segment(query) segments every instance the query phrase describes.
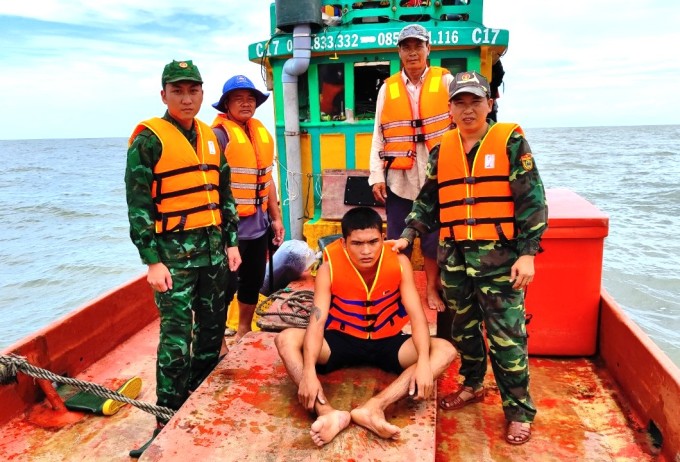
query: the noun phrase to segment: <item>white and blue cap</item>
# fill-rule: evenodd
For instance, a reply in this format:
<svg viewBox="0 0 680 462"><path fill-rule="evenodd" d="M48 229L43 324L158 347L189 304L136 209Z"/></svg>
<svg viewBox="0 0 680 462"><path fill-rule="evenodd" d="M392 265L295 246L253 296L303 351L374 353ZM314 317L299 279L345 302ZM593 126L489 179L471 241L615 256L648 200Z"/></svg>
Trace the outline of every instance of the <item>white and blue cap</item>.
<svg viewBox="0 0 680 462"><path fill-rule="evenodd" d="M268 99L270 93L265 93L257 89L249 78L243 75L235 75L226 81L223 86L222 95L219 101L211 105L220 112L225 112L225 108L224 104L229 93L235 90L244 89L252 92L256 99L256 107L258 107Z"/></svg>

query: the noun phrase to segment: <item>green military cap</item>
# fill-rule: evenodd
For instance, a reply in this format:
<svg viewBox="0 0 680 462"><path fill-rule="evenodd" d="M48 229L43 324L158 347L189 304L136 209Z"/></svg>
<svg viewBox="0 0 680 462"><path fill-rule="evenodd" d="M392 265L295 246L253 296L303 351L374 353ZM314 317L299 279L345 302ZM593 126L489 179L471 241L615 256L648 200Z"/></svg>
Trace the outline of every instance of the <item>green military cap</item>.
<svg viewBox="0 0 680 462"><path fill-rule="evenodd" d="M481 97L490 97L490 89L488 81L484 76L474 71L470 72L458 72L455 76L449 87L449 101L455 96L462 93L471 93Z"/></svg>
<svg viewBox="0 0 680 462"><path fill-rule="evenodd" d="M191 81L203 84L202 78L198 69L192 62L191 60L181 61L176 61L174 60L165 66L162 76L162 86L164 87L167 83L171 83L181 81Z"/></svg>

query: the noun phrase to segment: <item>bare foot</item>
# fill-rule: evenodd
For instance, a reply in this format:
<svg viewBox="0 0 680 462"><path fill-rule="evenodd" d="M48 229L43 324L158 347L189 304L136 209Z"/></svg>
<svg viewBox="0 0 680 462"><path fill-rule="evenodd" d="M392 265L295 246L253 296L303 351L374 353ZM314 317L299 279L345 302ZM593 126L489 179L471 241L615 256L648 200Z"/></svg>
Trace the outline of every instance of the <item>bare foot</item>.
<svg viewBox="0 0 680 462"><path fill-rule="evenodd" d="M243 331L239 329L234 336L234 341L235 343L239 343L244 336L250 332L250 330L245 330Z"/></svg>
<svg viewBox="0 0 680 462"><path fill-rule="evenodd" d="M346 411L333 410L333 411L318 417L316 421L311 425L310 435L314 443L320 447L328 443L338 434L348 426L350 422L350 414Z"/></svg>
<svg viewBox="0 0 680 462"><path fill-rule="evenodd" d="M439 312L443 312L445 308L445 305L443 301L437 288L427 286L427 299L428 307L433 310L437 310Z"/></svg>
<svg viewBox="0 0 680 462"><path fill-rule="evenodd" d="M373 408L364 406L356 408L351 411L351 417L353 422L373 432L383 438L397 440L400 435L400 429L398 426L391 424L385 419L384 412L378 408Z"/></svg>
<svg viewBox="0 0 680 462"><path fill-rule="evenodd" d="M525 443L530 439L531 433L531 423L527 422L523 422L511 421L513 422L508 422L506 434L506 441L511 444L515 445L519 445Z"/></svg>

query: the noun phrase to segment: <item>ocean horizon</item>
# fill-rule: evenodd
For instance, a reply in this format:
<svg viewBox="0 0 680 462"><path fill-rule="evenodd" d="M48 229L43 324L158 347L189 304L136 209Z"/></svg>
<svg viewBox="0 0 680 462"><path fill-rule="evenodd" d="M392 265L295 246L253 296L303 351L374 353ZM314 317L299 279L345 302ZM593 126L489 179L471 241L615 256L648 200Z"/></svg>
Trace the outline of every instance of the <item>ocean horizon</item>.
<svg viewBox="0 0 680 462"><path fill-rule="evenodd" d="M123 178L127 144L127 137L0 140L0 151L7 167L0 181L0 215L7 226L0 239L0 348L4 348L37 331L86 303L145 272L135 248L129 239ZM680 243L670 231L680 227L680 150L680 125L648 125L642 126L559 127L524 129L546 188L568 188L583 196L610 216L609 236L605 240L603 285L629 315L675 363L680 365L680 280L677 267Z"/></svg>

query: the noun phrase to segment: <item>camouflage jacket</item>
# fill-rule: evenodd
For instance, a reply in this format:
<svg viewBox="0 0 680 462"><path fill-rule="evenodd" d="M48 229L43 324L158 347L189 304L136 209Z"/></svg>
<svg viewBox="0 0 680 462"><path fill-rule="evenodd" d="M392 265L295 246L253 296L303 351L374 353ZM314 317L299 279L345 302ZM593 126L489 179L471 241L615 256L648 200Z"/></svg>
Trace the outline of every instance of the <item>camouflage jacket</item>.
<svg viewBox="0 0 680 462"><path fill-rule="evenodd" d="M544 188L535 163L531 156L529 162L519 159L526 154L531 154L531 150L525 138L517 133L513 133L508 142L507 151L510 161L510 183L512 195L514 200L515 220L518 233L513 243L518 255L535 255L539 250L541 237L547 227L547 207ZM439 224L439 207L437 174L438 170L439 146L435 146L430 153L426 173L426 180L406 220L407 226L401 236L412 242L416 234L436 230ZM474 158L480 145L478 141L468 154L469 163ZM475 248L484 248L486 244L494 244L494 241L475 242Z"/></svg>
<svg viewBox="0 0 680 462"><path fill-rule="evenodd" d="M154 224L155 208L151 194L154 167L160 158L162 150L162 144L156 135L149 129L144 129L133 141L128 149L125 176L126 193L131 240L138 249L142 262L148 264L162 262L170 267L185 268L215 265L223 261L225 257L225 247L234 247L238 245L237 229L238 219L235 202L230 187L230 169L223 155L221 160L219 189L221 202L222 222L221 227L210 227L170 233L156 234ZM189 130L184 129L166 112L162 119L169 121L182 132L196 150L197 134L193 127Z"/></svg>

